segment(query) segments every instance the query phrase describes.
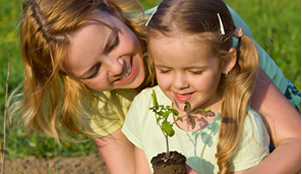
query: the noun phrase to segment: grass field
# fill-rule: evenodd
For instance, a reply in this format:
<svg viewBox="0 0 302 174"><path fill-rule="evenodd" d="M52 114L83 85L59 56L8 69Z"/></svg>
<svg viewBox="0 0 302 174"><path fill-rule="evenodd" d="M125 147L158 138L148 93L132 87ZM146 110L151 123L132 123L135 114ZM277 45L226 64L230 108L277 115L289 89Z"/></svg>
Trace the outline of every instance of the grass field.
<svg viewBox="0 0 302 174"><path fill-rule="evenodd" d="M301 15L301 1L297 0L285 1L287 0L270 0L266 1L260 0L251 0L247 1L237 0L226 0L226 3L239 13L249 26L255 39L260 45L266 49L266 44L269 39L274 40L270 45L271 56L284 73L287 78L301 91ZM21 82L23 73L23 68L19 49L18 30L18 22L20 17L22 0L2 0L0 14L0 62L1 66L0 73L0 113L3 113L4 108L5 84L7 69L7 65L9 54L11 54L11 72L9 82L9 92ZM25 134L23 127L16 127L8 126L8 133L6 151L7 149L6 157L11 159L14 158L25 158L31 155L39 157L51 158L58 155L67 156L78 156L97 152L93 142L89 142L78 144L62 141L62 146L58 147L52 138L39 135L34 132L30 138ZM159 0L140 0L144 5L145 9L149 9L159 3ZM3 130L1 125L0 135L1 145L3 142ZM0 121L4 121L2 115Z"/></svg>

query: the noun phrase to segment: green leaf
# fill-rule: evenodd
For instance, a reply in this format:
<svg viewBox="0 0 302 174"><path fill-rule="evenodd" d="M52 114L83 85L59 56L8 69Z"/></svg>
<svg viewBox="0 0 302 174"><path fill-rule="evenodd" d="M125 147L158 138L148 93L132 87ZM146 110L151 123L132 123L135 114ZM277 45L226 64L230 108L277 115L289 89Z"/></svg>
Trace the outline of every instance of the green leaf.
<svg viewBox="0 0 302 174"><path fill-rule="evenodd" d="M211 116L215 115L214 112L213 112L209 109L197 109L196 112L201 115L207 117L207 116Z"/></svg>
<svg viewBox="0 0 302 174"><path fill-rule="evenodd" d="M157 124L162 118L162 117L158 117L157 120Z"/></svg>
<svg viewBox="0 0 302 174"><path fill-rule="evenodd" d="M172 106L167 105L166 108L167 110L172 108L170 107Z"/></svg>
<svg viewBox="0 0 302 174"><path fill-rule="evenodd" d="M160 109L161 110L165 110L165 106L163 105L159 105Z"/></svg>
<svg viewBox="0 0 302 174"><path fill-rule="evenodd" d="M166 120L162 122L162 129L168 136L172 137L175 133L175 131L173 129L173 125L167 121Z"/></svg>
<svg viewBox="0 0 302 174"><path fill-rule="evenodd" d="M173 112L170 110L169 110L163 113L165 114L161 115L166 118Z"/></svg>
<svg viewBox="0 0 302 174"><path fill-rule="evenodd" d="M160 116L163 116L164 114L164 112L162 111L160 111L156 113Z"/></svg>
<svg viewBox="0 0 302 174"><path fill-rule="evenodd" d="M182 117L179 117L176 119L180 121L183 122L183 118Z"/></svg>
<svg viewBox="0 0 302 174"><path fill-rule="evenodd" d="M152 96L153 104L154 107L157 107L158 105L156 94L154 90L153 89L151 96Z"/></svg>
<svg viewBox="0 0 302 174"><path fill-rule="evenodd" d="M174 115L178 116L179 114L179 112L177 110L173 109L171 109L171 111Z"/></svg>
<svg viewBox="0 0 302 174"><path fill-rule="evenodd" d="M187 113L189 113L191 110L191 106L189 102L187 101L185 101L184 111Z"/></svg>
<svg viewBox="0 0 302 174"><path fill-rule="evenodd" d="M156 113L157 110L156 107L151 107L150 110L155 113Z"/></svg>

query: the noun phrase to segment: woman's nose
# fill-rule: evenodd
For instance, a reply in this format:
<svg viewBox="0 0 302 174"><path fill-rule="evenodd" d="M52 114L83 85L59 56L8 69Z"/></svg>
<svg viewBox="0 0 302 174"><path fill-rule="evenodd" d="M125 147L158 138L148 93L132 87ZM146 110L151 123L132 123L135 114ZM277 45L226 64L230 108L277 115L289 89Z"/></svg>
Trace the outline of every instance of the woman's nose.
<svg viewBox="0 0 302 174"><path fill-rule="evenodd" d="M119 57L120 58L108 58L111 59L107 62L108 70L110 74L111 75L115 77L119 76L123 74L127 67L127 63L126 62L123 58Z"/></svg>

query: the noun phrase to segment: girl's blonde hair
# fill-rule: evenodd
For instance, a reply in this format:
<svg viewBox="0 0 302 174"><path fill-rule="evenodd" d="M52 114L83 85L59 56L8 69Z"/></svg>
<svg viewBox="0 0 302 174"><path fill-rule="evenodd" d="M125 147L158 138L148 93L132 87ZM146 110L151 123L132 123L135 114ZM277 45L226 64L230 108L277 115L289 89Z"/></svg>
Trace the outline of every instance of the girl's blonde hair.
<svg viewBox="0 0 302 174"><path fill-rule="evenodd" d="M119 11L124 22L136 35L142 47L144 53L146 53L146 33L143 6L136 0L110 0L109 8L102 0L27 0L23 2L23 15L20 24L21 53L23 58L25 74L24 81L24 94L17 94L18 88L13 92L10 98L10 102L14 101L10 107L10 115L21 115L25 125L26 132L28 133L32 130L54 137L58 143L60 138L72 140L66 133L66 130L74 134L80 134L88 136L94 135L91 130L81 123L81 117L93 114L97 114L97 109L91 109L99 101L91 90L82 83L73 78L61 70L64 65L63 61L66 56L70 42L69 37L71 33L75 31L86 22L85 18L91 14L95 9L113 14L113 12L110 6L113 6Z"/></svg>
<svg viewBox="0 0 302 174"><path fill-rule="evenodd" d="M232 48L234 31L236 27L232 19L232 17L225 3L221 0L164 0L159 6L157 11L153 16L148 25L148 39L162 36L173 37L181 33L196 35L197 39L204 41L212 48L212 53L222 61L229 56L229 50ZM231 160L236 150L236 146L239 142L241 135L244 120L247 114L247 107L249 104L251 95L254 89L254 84L258 68L258 55L256 47L253 41L248 36L244 35L239 39L236 49L237 51L237 60L233 69L226 75L222 75L220 82L218 91L222 94L223 98L221 110L221 116L222 118L216 156L218 160L219 173L229 173L231 169ZM225 36L221 32L217 13L219 13L225 30ZM149 58L149 70L154 77L154 66L152 63L152 54Z"/></svg>

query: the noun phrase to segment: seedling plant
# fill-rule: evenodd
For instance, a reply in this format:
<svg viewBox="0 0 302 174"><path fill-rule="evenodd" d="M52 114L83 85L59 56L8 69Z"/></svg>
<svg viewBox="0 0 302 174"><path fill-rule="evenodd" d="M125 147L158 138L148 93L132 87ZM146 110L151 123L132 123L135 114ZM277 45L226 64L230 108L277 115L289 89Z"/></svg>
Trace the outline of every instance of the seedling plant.
<svg viewBox="0 0 302 174"><path fill-rule="evenodd" d="M156 118L156 122L159 126L165 138L166 142L166 146L167 150L166 155L164 161L168 160L170 157L169 144L168 137L173 137L175 133L175 129L174 131L173 126L177 121L179 121L183 122L183 117L188 117L188 119L192 125L192 130L196 126L196 122L195 117L191 114L199 114L206 117L215 114L209 109L199 109L199 108L194 111L191 111L191 104L187 101L185 101L184 111L187 113L183 116L178 116L179 112L175 109L168 105L167 106L161 105L159 105L155 91L153 90L151 95L152 97L153 105L154 106L149 109L154 113ZM171 114L176 116L177 118L172 123L168 121L168 119ZM176 99L174 103L178 106Z"/></svg>

